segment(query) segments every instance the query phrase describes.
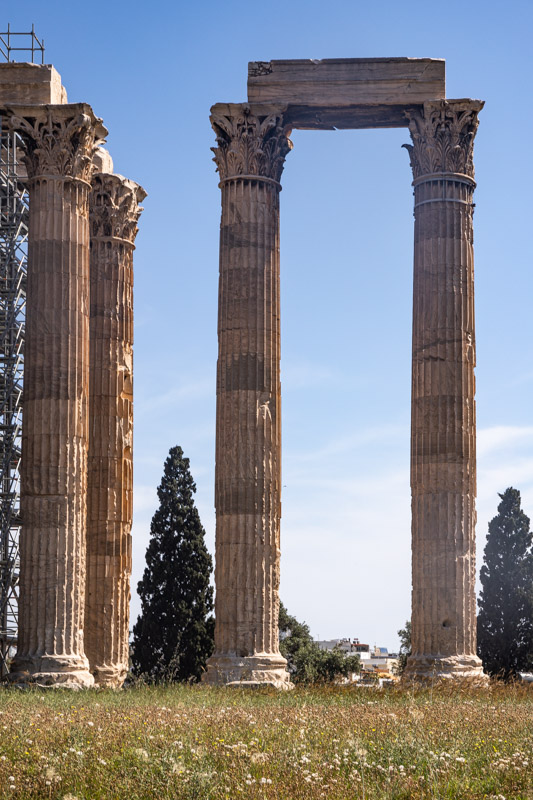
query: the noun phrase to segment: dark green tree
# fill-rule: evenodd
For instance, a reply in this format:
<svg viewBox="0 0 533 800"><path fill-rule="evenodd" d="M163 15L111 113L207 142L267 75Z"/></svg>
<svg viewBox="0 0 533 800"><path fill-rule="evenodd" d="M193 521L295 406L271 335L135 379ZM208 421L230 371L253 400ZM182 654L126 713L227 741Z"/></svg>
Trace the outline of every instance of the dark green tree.
<svg viewBox="0 0 533 800"><path fill-rule="evenodd" d="M488 674L509 681L516 677L518 672L533 667L533 557L531 552L532 538L529 519L521 509L520 492L510 487L504 493L499 495L501 502L498 507L498 514L489 524L489 529L480 576L482 590L478 601L479 609L477 629L478 637L478 653Z"/></svg>
<svg viewBox="0 0 533 800"><path fill-rule="evenodd" d="M306 623L301 623L294 617L289 615L283 604L280 603L279 623L280 639L280 651L287 661L292 680L296 683L318 683L331 682L341 677L347 677L351 672L358 673L360 669L360 659L358 655L347 656L339 648L329 651L321 650L317 644L312 638L309 627Z"/></svg>
<svg viewBox="0 0 533 800"><path fill-rule="evenodd" d="M411 620L407 620L403 629L398 630L397 632L400 639L400 648L398 658L398 663L397 674L401 676L406 668L407 661L412 652L411 637Z"/></svg>
<svg viewBox="0 0 533 800"><path fill-rule="evenodd" d="M171 449L165 463L163 478L157 491L160 504L152 519L150 531L151 536L146 555L146 565L142 580L137 584L141 602L141 613L133 629L132 656L132 671L151 680L165 680L186 681L199 679L213 650L214 619L212 615L213 605L213 591L209 581L212 570L212 561L205 544L205 534L193 498L196 487L189 470L189 459L184 458L182 448L177 446Z"/></svg>

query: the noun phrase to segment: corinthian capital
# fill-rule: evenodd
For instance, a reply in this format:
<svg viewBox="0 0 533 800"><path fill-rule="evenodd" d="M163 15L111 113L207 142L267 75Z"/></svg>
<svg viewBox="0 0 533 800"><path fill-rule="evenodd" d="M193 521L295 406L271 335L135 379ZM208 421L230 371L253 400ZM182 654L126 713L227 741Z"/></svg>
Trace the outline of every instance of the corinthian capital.
<svg viewBox="0 0 533 800"><path fill-rule="evenodd" d="M283 108L271 106L250 106L246 104L218 104L213 107L210 119L217 138L217 148L212 148L217 169L222 180L242 176L256 176L270 179L279 182L281 176L286 155L293 147L288 135L290 131L283 125Z"/></svg>
<svg viewBox="0 0 533 800"><path fill-rule="evenodd" d="M91 235L92 239L100 237L114 237L126 240L133 244L138 231L137 223L143 209L139 205L147 195L144 189L134 182L116 174L97 173L93 177L89 203L89 215Z"/></svg>
<svg viewBox="0 0 533 800"><path fill-rule="evenodd" d="M93 167L92 160L95 149L103 141L107 133L101 119L95 116L90 106L84 103L74 104L34 106L13 106L8 109L8 123L11 130L18 132L22 139L24 150L24 159L30 179L40 176L61 176L90 182Z"/></svg>
<svg viewBox="0 0 533 800"><path fill-rule="evenodd" d="M413 145L404 145L409 153L414 179L424 175L438 173L459 173L474 178L473 152L474 138L479 124L478 113L483 108L484 102L475 100L441 100L425 102L422 111L415 110L406 112L409 120L409 128Z"/></svg>

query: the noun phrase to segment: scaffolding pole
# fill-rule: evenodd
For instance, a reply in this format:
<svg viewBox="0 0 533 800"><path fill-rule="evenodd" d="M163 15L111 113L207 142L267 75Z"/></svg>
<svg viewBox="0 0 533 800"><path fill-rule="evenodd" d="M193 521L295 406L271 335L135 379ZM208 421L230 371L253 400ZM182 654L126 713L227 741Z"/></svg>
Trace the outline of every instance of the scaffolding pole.
<svg viewBox="0 0 533 800"><path fill-rule="evenodd" d="M20 162L21 149L18 135L8 131L0 116L0 677L5 677L17 640L20 513L20 469L22 414L23 358L25 315L28 229L29 216L27 191L23 182L25 172Z"/></svg>
<svg viewBox="0 0 533 800"><path fill-rule="evenodd" d="M21 525L20 510L20 466L22 435L22 396L23 382L28 230L29 220L28 193L25 185L26 171L21 159L22 149L19 135L10 131L0 113L0 680L9 672L9 663L16 649L18 629L19 543ZM6 31L0 31L0 59L9 62L20 60L44 64L44 41L37 38L33 24L31 31L12 31L9 23Z"/></svg>

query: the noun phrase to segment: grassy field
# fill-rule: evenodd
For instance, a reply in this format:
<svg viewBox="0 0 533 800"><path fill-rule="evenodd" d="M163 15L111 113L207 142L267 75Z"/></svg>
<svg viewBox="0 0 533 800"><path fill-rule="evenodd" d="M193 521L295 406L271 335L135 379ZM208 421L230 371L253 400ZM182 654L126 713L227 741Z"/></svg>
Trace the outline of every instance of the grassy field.
<svg viewBox="0 0 533 800"><path fill-rule="evenodd" d="M299 689L285 694L177 686L134 688L117 693L93 690L84 692L0 690L0 798L62 798L66 800L165 798L252 798L349 800L353 798L450 798L533 799L533 689L499 686L488 690L430 689Z"/></svg>

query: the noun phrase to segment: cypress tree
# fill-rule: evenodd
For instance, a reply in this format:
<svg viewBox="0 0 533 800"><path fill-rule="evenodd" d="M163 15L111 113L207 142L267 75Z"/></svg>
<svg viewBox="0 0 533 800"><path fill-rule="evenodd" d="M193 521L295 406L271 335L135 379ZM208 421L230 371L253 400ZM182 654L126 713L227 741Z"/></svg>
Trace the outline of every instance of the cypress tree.
<svg viewBox="0 0 533 800"><path fill-rule="evenodd" d="M509 681L516 677L519 671L528 670L533 664L533 557L531 552L532 538L529 519L521 509L520 492L509 487L500 497L497 516L489 523L489 531L484 552L484 563L480 572L480 580L483 588L478 601L478 653L488 674Z"/></svg>
<svg viewBox="0 0 533 800"><path fill-rule="evenodd" d="M212 615L213 605L213 590L209 582L213 562L205 544L205 533L193 500L196 487L189 470L189 459L184 458L182 448L177 446L170 449L161 483L157 491L160 504L152 519L150 532L151 536L146 555L146 566L142 580L137 584L141 602L141 613L133 629L132 668L135 674L142 674L152 680L162 679L179 681L198 680L213 649L214 620Z"/></svg>

